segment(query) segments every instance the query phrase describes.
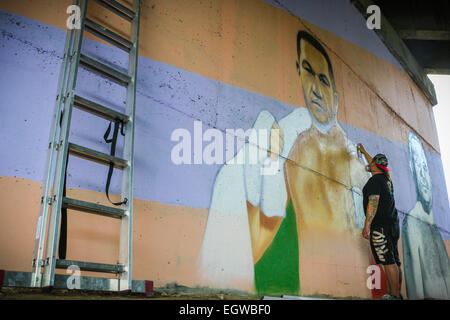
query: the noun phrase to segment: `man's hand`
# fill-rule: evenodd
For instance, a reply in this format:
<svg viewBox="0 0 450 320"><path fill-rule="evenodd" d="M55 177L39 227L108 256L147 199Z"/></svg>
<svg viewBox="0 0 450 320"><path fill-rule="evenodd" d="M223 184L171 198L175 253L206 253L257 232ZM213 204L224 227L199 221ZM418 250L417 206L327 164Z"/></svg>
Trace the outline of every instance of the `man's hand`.
<svg viewBox="0 0 450 320"><path fill-rule="evenodd" d="M363 145L360 142L357 146L357 150L362 153L365 157L368 164L370 164L371 163L373 159L372 158L365 149Z"/></svg>
<svg viewBox="0 0 450 320"><path fill-rule="evenodd" d="M365 225L362 232L362 235L364 238L369 240L370 238L370 226L366 225Z"/></svg>
<svg viewBox="0 0 450 320"><path fill-rule="evenodd" d="M357 146L357 150L363 153L366 153L366 151L364 147L360 142Z"/></svg>

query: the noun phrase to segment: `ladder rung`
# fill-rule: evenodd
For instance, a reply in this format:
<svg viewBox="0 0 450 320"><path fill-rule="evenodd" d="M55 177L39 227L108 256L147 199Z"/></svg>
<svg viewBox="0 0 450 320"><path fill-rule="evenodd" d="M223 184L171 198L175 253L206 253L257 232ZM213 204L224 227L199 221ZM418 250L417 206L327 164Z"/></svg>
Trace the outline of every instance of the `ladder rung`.
<svg viewBox="0 0 450 320"><path fill-rule="evenodd" d="M85 212L89 213L96 214L108 217L120 219L126 216L125 210L117 208L110 207L89 202L82 201L80 200L63 197L62 204L63 208Z"/></svg>
<svg viewBox="0 0 450 320"><path fill-rule="evenodd" d="M108 78L122 85L126 86L131 80L129 76L110 67L91 58L90 58L83 54L80 54L80 65L90 70Z"/></svg>
<svg viewBox="0 0 450 320"><path fill-rule="evenodd" d="M114 32L103 26L102 26L87 18L86 17L85 24L86 30L90 32L94 35L110 43L127 52L129 52L133 45L131 42Z"/></svg>
<svg viewBox="0 0 450 320"><path fill-rule="evenodd" d="M105 119L111 121L118 119L126 123L131 119L127 115L113 110L94 102L76 95L74 97L74 106L81 110L88 112L97 116Z"/></svg>
<svg viewBox="0 0 450 320"><path fill-rule="evenodd" d="M118 2L114 0L94 0L97 2L114 13L120 16L129 21L133 20L134 16L135 18L135 13L130 9L124 6Z"/></svg>
<svg viewBox="0 0 450 320"><path fill-rule="evenodd" d="M81 271L87 271L107 273L112 273L116 274L123 273L125 270L124 265L119 264L113 265L115 264L105 264L88 262L74 261L70 260L58 259L56 262L56 268L63 269L67 269L70 265L75 265L79 267Z"/></svg>
<svg viewBox="0 0 450 320"><path fill-rule="evenodd" d="M99 163L105 165L110 166L108 165L112 162L115 168L123 169L129 166L128 161L123 159L119 158L100 152L84 147L71 143L69 143L69 152L70 154L81 158Z"/></svg>

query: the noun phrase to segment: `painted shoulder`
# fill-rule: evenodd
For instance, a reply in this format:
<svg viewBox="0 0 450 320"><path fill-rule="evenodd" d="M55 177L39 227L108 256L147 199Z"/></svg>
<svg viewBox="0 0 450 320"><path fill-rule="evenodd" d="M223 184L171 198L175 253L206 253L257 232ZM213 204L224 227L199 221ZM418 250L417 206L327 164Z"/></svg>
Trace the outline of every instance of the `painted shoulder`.
<svg viewBox="0 0 450 320"><path fill-rule="evenodd" d="M408 214L412 217L426 223L430 224L434 224L433 212L432 211L428 214L425 212L420 202L421 201L417 201L414 207L412 208Z"/></svg>
<svg viewBox="0 0 450 320"><path fill-rule="evenodd" d="M281 155L283 158L287 158L299 134L310 129L312 125L312 120L308 110L304 107L298 107L287 115L281 119L278 123L283 133L284 137L284 144L283 149Z"/></svg>

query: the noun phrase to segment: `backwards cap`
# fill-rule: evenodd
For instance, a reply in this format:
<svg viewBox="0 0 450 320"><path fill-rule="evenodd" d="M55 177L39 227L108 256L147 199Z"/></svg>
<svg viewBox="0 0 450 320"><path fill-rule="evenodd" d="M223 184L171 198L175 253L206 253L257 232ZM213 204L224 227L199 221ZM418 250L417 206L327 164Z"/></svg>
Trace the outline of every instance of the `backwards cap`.
<svg viewBox="0 0 450 320"><path fill-rule="evenodd" d="M377 166L381 169L386 171L390 171L388 167L388 162L387 157L383 154L377 154L373 159L373 160Z"/></svg>

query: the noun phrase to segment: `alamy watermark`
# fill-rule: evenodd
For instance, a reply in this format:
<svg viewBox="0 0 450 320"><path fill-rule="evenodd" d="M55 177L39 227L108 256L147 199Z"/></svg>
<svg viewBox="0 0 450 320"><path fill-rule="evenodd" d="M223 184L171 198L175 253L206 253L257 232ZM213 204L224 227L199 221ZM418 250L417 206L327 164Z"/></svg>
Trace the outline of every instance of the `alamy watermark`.
<svg viewBox="0 0 450 320"><path fill-rule="evenodd" d="M77 289L77 290L81 289L81 275L80 268L76 265L71 265L67 268L66 272L67 274L71 274L66 281L67 287L70 290Z"/></svg>
<svg viewBox="0 0 450 320"><path fill-rule="evenodd" d="M68 30L77 29L77 30L81 29L81 10L79 6L75 5L71 5L67 7L66 13L70 15L67 20L66 23Z"/></svg>
<svg viewBox="0 0 450 320"><path fill-rule="evenodd" d="M367 280L366 284L368 289L372 290L375 289L381 289L381 270L379 266L377 265L371 265L367 268L366 272L371 275Z"/></svg>
<svg viewBox="0 0 450 320"><path fill-rule="evenodd" d="M367 7L366 13L371 15L367 16L366 25L370 30L377 29L381 29L381 10L379 6L375 5L371 5Z"/></svg>
<svg viewBox="0 0 450 320"><path fill-rule="evenodd" d="M276 128L268 129L226 129L224 138L224 132L220 130L212 128L203 131L203 125L201 121L194 121L194 127L193 136L188 130L183 128L175 129L171 135L171 141L178 142L171 150L171 160L175 165L188 164L205 164L209 165L218 164L236 164L261 165L261 175L275 175L280 169L280 158L279 154L282 148L281 130ZM235 154L236 142L241 142L242 148Z"/></svg>

